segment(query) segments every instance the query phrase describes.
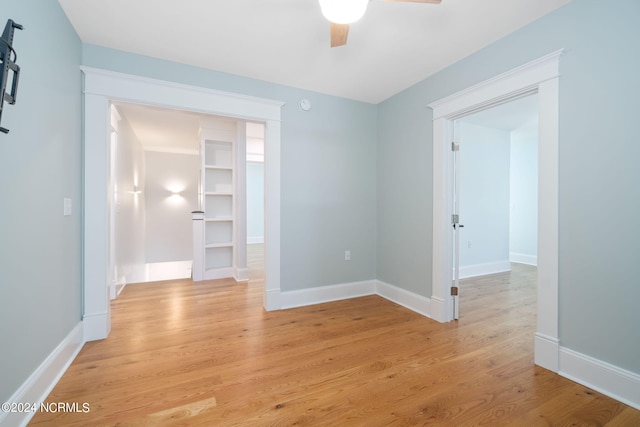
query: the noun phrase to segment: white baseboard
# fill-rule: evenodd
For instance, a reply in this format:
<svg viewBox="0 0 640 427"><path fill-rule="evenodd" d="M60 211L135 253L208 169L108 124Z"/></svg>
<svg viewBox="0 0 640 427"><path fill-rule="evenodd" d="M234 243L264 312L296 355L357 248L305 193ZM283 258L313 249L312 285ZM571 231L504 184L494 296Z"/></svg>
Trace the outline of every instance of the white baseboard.
<svg viewBox="0 0 640 427"><path fill-rule="evenodd" d="M235 267L235 271L234 278L236 281L241 282L248 281L249 279L249 269L247 268L239 268Z"/></svg>
<svg viewBox="0 0 640 427"><path fill-rule="evenodd" d="M509 257L511 262L530 265L535 266L537 266L537 256L535 255L530 255L511 252L510 251Z"/></svg>
<svg viewBox="0 0 640 427"><path fill-rule="evenodd" d="M111 319L110 312L103 312L101 313L85 313L83 319L84 341L86 342L104 339L107 337L110 331L111 323Z"/></svg>
<svg viewBox="0 0 640 427"><path fill-rule="evenodd" d="M15 403L36 403L38 407L46 398L72 362L84 344L84 332L83 323L78 323L74 328L22 385L7 401ZM4 412L0 411L0 427L8 426L6 427L26 426L35 413L33 412Z"/></svg>
<svg viewBox="0 0 640 427"><path fill-rule="evenodd" d="M445 300L439 297L432 296L430 300L430 310L431 318L441 323L447 322L450 320L447 316L447 309L445 306Z"/></svg>
<svg viewBox="0 0 640 427"><path fill-rule="evenodd" d="M640 410L640 375L566 348L561 347L559 356L560 360L560 368L558 373L565 377L626 404Z"/></svg>
<svg viewBox="0 0 640 427"><path fill-rule="evenodd" d="M281 308L285 309L329 302L375 294L376 285L376 281L372 280L368 281L364 281L333 285L323 286L298 290L281 292Z"/></svg>
<svg viewBox="0 0 640 427"><path fill-rule="evenodd" d="M633 373L562 347L557 339L536 332L534 340L536 365L550 370L611 397L640 410L640 375ZM269 310L286 309L358 297L375 294L425 316L438 320L443 316L444 310L442 302L413 293L381 281L367 281L333 285L279 293L267 291L266 296L269 303L264 305Z"/></svg>
<svg viewBox="0 0 640 427"><path fill-rule="evenodd" d="M282 309L281 294L281 290L268 290L268 289L264 291L264 297L263 306L266 311L273 311Z"/></svg>
<svg viewBox="0 0 640 427"><path fill-rule="evenodd" d="M459 267L460 278L465 278L481 276L498 273L509 271L511 270L511 265L509 260L504 260L495 262L462 266Z"/></svg>
<svg viewBox="0 0 640 427"><path fill-rule="evenodd" d="M369 281L364 281L310 288L299 290L282 292L280 295L281 308L286 309L353 298L370 295L378 295L386 299L409 309L430 318L431 310L431 299L400 288L381 281L373 280Z"/></svg>
<svg viewBox="0 0 640 427"><path fill-rule="evenodd" d="M403 306L426 317L431 317L431 300L428 298L389 284L381 281L377 281L376 286L376 294L395 303Z"/></svg>
<svg viewBox="0 0 640 427"><path fill-rule="evenodd" d="M230 278L235 276L236 272L234 267L224 267L220 268L205 270L203 276L203 280L215 280L225 278Z"/></svg>
<svg viewBox="0 0 640 427"><path fill-rule="evenodd" d="M188 261L163 262L155 263L149 263L145 264L145 281L148 282L168 280L191 278L192 261L188 260Z"/></svg>
<svg viewBox="0 0 640 427"><path fill-rule="evenodd" d="M559 348L560 348L558 339L544 335L545 334L536 333L534 339L534 349L535 358L534 363L537 365L554 372L558 372L559 368Z"/></svg>

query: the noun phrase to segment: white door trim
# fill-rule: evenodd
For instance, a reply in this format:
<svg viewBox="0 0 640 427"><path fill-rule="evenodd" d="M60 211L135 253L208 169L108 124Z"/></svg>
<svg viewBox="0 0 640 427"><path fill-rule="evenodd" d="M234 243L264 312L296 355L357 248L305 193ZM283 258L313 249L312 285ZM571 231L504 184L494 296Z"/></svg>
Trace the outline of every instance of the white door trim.
<svg viewBox="0 0 640 427"><path fill-rule="evenodd" d="M282 102L136 76L87 67L81 67L84 77L84 177L84 206L83 317L86 341L106 338L110 330L110 302L108 288L111 279L109 267L108 182L108 142L110 126L109 101L123 101L264 122L266 127L265 144L265 273L264 305L267 310L280 309L280 121Z"/></svg>
<svg viewBox="0 0 640 427"><path fill-rule="evenodd" d="M452 207L451 148L453 120L533 93L539 93L539 170L538 245L537 324L535 342L535 363L557 373L559 366L558 305L558 117L559 63L563 50L561 49L476 85L430 104L433 112L433 231L432 284L433 288L431 302L432 317L442 323L453 320L452 302L449 290L452 282L452 232L451 221Z"/></svg>

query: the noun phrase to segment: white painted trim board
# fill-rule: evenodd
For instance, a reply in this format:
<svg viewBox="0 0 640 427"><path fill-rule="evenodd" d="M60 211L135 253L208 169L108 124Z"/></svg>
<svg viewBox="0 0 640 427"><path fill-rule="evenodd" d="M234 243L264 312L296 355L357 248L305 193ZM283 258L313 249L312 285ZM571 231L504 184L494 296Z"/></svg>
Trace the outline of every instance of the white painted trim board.
<svg viewBox="0 0 640 427"><path fill-rule="evenodd" d="M559 363L560 369L558 373L562 376L592 389L637 409L640 410L640 375L566 348L560 347L559 355L560 353Z"/></svg>
<svg viewBox="0 0 640 427"><path fill-rule="evenodd" d="M511 262L508 260L502 260L504 261L499 261L487 263L459 266L459 278L461 279L481 276L510 271L511 269Z"/></svg>
<svg viewBox="0 0 640 427"><path fill-rule="evenodd" d="M109 335L110 327L110 302L108 294L104 290L110 282L108 267L109 240L107 179L108 175L107 160L108 156L109 102L115 100L210 114L260 122L265 124L265 237L265 283L264 302L266 310L275 310L281 308L277 301L270 298L280 287L280 155L281 133L280 119L283 102L176 83L82 66L81 70L84 75L84 109L85 121L83 141L84 223L83 283L84 307L83 319L92 322L91 333L86 334L86 339L102 339Z"/></svg>
<svg viewBox="0 0 640 427"><path fill-rule="evenodd" d="M538 168L545 172L538 174L539 203L538 208L538 275L537 298L538 302L537 323L536 333L557 342L559 334L558 307L558 156L559 62L564 49L560 49L444 98L428 105L433 111L433 165L432 283L431 308L435 320L446 322L453 320L453 301L450 292L452 281L452 231L450 222L452 201L452 153L450 148L453 134L453 121L466 115L508 102L534 93L538 94L538 109L539 121ZM536 345L535 363L554 372L558 371L558 356L538 353L542 348L553 352L554 346Z"/></svg>
<svg viewBox="0 0 640 427"><path fill-rule="evenodd" d="M7 401L11 403L34 403L39 406L47 397L71 364L85 343L84 336L84 325L80 321L19 388ZM0 427L7 427L26 426L35 413L31 412L22 413L12 412L7 413L0 411Z"/></svg>

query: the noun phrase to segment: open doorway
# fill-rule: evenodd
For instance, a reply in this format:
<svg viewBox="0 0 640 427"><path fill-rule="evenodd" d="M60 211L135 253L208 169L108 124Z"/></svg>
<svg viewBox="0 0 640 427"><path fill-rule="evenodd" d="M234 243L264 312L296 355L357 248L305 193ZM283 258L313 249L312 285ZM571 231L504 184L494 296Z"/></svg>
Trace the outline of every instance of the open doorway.
<svg viewBox="0 0 640 427"><path fill-rule="evenodd" d="M535 364L555 372L559 371L558 252L558 152L559 136L558 121L559 99L559 58L564 50L560 49L430 104L433 111L433 229L431 316L438 321L447 322L453 319L455 296L452 291L451 239L452 227L451 191L452 185L451 165L453 133L453 120L534 93L538 93L539 135L538 163L539 167L538 231L537 306L535 344Z"/></svg>
<svg viewBox="0 0 640 427"><path fill-rule="evenodd" d="M111 292L112 300L127 283L157 282L192 277L194 248L192 212L203 209L202 198L200 145L203 125L221 117L187 111L114 101L111 105L112 128L110 190L110 267L117 292ZM260 251L252 253L252 263L264 264L264 124L239 121L239 125L247 127L247 164L259 164L259 170L246 169L249 180L238 179L239 185L252 186L251 201L256 200L247 212L247 222L261 225L251 229L253 239L259 238ZM265 274L262 266L260 273Z"/></svg>
<svg viewBox="0 0 640 427"><path fill-rule="evenodd" d="M246 147L247 163L246 167L247 225L247 264L249 272L249 280L259 280L264 278L265 219L264 215L265 201L264 181L265 167L265 143L264 138L265 132L264 123L247 122Z"/></svg>
<svg viewBox="0 0 640 427"><path fill-rule="evenodd" d="M459 298L464 318L467 285L473 289L475 304L484 287L487 293L499 288L501 293L524 289L535 296L538 223L538 104L537 93L495 107L459 118L454 123L457 154L455 158L456 182L453 199L457 202L460 226L455 230L454 249L454 269L454 277L459 278Z"/></svg>
<svg viewBox="0 0 640 427"><path fill-rule="evenodd" d="M83 320L85 341L91 341L106 338L111 330L110 302L108 289L111 278L109 267L110 242L109 237L108 174L109 106L111 100L115 100L237 118L265 123L265 243L265 276L263 305L266 310L277 310L281 308L280 265L280 206L281 194L280 187L281 109L284 103L280 101L246 96L199 87L185 85L85 67L81 67L84 77L84 135L83 158L84 201L83 246Z"/></svg>
<svg viewBox="0 0 640 427"><path fill-rule="evenodd" d="M493 108L460 118L454 122L457 134L460 182L459 197L460 221L465 226L459 230L460 236L460 279L507 271L511 268L511 262L537 265L538 154L538 100L535 94Z"/></svg>

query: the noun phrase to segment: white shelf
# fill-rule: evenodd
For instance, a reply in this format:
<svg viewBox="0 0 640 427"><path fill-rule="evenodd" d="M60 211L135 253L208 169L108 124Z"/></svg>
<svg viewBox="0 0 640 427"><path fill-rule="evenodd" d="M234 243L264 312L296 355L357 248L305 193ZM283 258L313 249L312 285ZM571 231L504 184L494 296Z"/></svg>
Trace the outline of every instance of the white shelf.
<svg viewBox="0 0 640 427"><path fill-rule="evenodd" d="M205 269L206 271L217 269L228 268L232 267L233 255L233 246L223 246L217 247L205 248Z"/></svg>
<svg viewBox="0 0 640 427"><path fill-rule="evenodd" d="M233 168L233 142L227 141L218 141L205 139L203 142L204 155L203 164L211 167L226 168Z"/></svg>
<svg viewBox="0 0 640 427"><path fill-rule="evenodd" d="M246 122L229 119L214 118L202 122L200 130L200 192L202 220L194 222L194 253L200 257L197 268L194 261L194 268L203 273L198 276L207 279L237 277L237 269L246 269L246 235L245 166Z"/></svg>
<svg viewBox="0 0 640 427"><path fill-rule="evenodd" d="M233 242L228 242L224 243L216 243L204 245L206 249L213 248L222 248L233 247Z"/></svg>

